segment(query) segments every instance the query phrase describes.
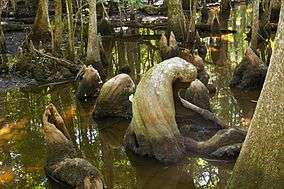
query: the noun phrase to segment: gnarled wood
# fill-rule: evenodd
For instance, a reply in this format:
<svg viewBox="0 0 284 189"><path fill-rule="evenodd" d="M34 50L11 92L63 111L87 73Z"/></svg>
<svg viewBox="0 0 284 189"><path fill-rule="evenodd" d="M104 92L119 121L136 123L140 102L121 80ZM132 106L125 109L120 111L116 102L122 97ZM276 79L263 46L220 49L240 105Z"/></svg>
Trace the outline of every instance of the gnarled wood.
<svg viewBox="0 0 284 189"><path fill-rule="evenodd" d="M180 131L179 132L175 118L175 112L172 83L177 80L189 83L195 79L197 75L197 70L193 65L180 58L176 57L167 60L155 66L147 72L138 85L134 98L132 107L133 111L133 118L125 136L125 144L126 148L131 150L138 154L152 156L161 161L168 162L174 162L179 160L183 157L185 152Z"/></svg>
<svg viewBox="0 0 284 189"><path fill-rule="evenodd" d="M181 133L176 122L175 102L174 99L177 95L175 90L173 94L173 85L176 81L180 81L184 85L179 85L186 87L185 83L189 83L195 80L197 76L197 69L190 63L180 58L177 57L169 59L155 66L147 72L138 85L134 98L132 107L133 111L133 117L124 138L124 144L126 149L130 150L139 155L153 157L162 162L176 162L180 160L189 152L195 152L199 154L210 154L222 147L242 142L245 137L245 132L235 129L222 130L208 140L199 142L191 138L184 137ZM189 106L206 118L224 126L214 115L213 113L193 105L181 98L184 105ZM234 148L227 148L232 149L237 150Z"/></svg>
<svg viewBox="0 0 284 189"><path fill-rule="evenodd" d="M83 188L98 189L103 189L103 183L101 175L95 167L85 159L76 158L76 151L71 141L66 138L66 136L58 129L65 125L63 120L56 109L54 105L50 104L46 109L44 113L42 118L44 135L47 146L47 162L45 167L45 171L48 176L52 179L58 182L62 182L69 185L73 187Z"/></svg>

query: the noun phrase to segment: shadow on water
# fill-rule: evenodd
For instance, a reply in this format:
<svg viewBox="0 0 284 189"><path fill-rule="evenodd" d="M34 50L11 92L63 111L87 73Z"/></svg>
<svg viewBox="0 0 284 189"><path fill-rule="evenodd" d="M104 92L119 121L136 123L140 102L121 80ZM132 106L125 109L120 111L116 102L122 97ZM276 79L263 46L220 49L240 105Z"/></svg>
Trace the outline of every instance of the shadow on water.
<svg viewBox="0 0 284 189"><path fill-rule="evenodd" d="M0 188L55 188L46 178L43 167L46 159L46 154L43 136L41 130L42 126L41 117L45 106L52 102L58 109L65 121L73 142L81 156L87 159L97 167L102 173L108 188L139 188L144 189L165 188L225 188L232 171L233 164L224 162L214 162L197 157L190 157L180 164L168 166L162 165L153 160L138 157L123 150L122 143L124 134L129 122L116 120L106 120L97 124L92 118L93 102L83 103L76 102L74 94L76 87L71 83L57 86L47 86L39 88L25 89L17 89L4 93L0 93ZM241 93L237 91L232 91L228 86L235 66L240 62L248 43L244 39L247 26L250 22L249 14L251 10L241 6L232 12L232 19L228 23L229 28L241 31L236 34L216 37L210 37L203 39L209 48L209 54L207 58L207 68L211 77L210 82L215 84L218 88L217 93L211 100L213 111L231 126L242 126L246 127L251 118L255 108L258 93ZM160 62L160 58L157 41L120 42L109 43L105 51L113 66L109 67L108 72L109 78L120 72L123 68L128 67L130 74L137 84L138 80L150 67Z"/></svg>

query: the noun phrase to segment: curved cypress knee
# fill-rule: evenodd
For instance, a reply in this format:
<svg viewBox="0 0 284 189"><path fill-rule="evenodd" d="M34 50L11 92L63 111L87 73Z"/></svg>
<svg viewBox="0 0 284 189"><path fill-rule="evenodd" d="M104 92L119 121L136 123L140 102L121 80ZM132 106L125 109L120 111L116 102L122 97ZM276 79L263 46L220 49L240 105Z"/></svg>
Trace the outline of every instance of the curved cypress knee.
<svg viewBox="0 0 284 189"><path fill-rule="evenodd" d="M72 187L80 188L101 189L103 188L103 180L101 175L97 169L91 163L84 159L77 157L75 148L72 142L64 135L68 132L66 128L62 130L63 125L65 127L64 121L58 113L54 105L50 104L51 105L47 106L42 118L43 124L43 128L44 136L47 148L47 161L45 167L45 171L48 177L54 181L66 184Z"/></svg>

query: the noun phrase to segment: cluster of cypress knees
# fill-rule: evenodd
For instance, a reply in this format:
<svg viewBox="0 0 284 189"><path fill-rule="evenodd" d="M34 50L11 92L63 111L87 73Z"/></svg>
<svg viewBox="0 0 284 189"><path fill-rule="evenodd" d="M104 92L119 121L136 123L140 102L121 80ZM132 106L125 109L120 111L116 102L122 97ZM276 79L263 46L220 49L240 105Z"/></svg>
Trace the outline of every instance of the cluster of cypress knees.
<svg viewBox="0 0 284 189"><path fill-rule="evenodd" d="M136 87L130 76L126 74L119 74L103 84L98 71L91 66L83 66L76 78L79 82L76 96L81 100L96 98L96 102L93 112L94 119L104 119L113 117L132 119L124 137L124 148L139 155L154 158L163 163L175 163L191 153L222 159L226 158L233 159L237 157L247 132L237 128L230 128L211 112L209 100L211 95L215 92L214 86L208 84L209 77L205 69L202 58L191 54L189 50L180 48L179 50L173 34L168 39L163 34L160 42L161 54L164 61L156 65L147 72ZM70 136L62 118L54 105L50 104L46 107L43 117L43 129L48 151L48 156L45 168L46 174L53 180L65 183L75 188L104 188L103 177L93 165L85 159L77 157L75 148L71 141ZM215 133L208 137L208 140L203 141L190 137L193 130L202 131L206 130ZM130 98L133 93L134 97Z"/></svg>

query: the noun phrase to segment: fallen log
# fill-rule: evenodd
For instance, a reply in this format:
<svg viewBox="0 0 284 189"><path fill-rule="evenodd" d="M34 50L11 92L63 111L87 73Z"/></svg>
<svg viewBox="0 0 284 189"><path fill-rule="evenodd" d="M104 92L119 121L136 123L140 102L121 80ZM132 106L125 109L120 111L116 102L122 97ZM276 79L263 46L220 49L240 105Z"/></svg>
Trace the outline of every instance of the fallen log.
<svg viewBox="0 0 284 189"><path fill-rule="evenodd" d="M151 22L142 22L124 21L118 21L110 20L110 25L114 28L124 27L137 28L147 28L155 30L166 30L168 26L167 20L165 21L155 23ZM195 28L201 32L211 32L212 30L212 26L209 24L197 24ZM228 33L234 33L238 32L234 30L230 30L226 28L220 28L218 29L214 29L214 32L218 32L217 31L223 34Z"/></svg>
<svg viewBox="0 0 284 189"><path fill-rule="evenodd" d="M82 65L78 65L74 64L71 62L67 60L62 58L58 58L53 56L49 54L47 54L35 48L32 42L30 42L30 50L35 53L44 57L55 61L62 66L67 68L68 69L73 73L77 73L82 67Z"/></svg>

